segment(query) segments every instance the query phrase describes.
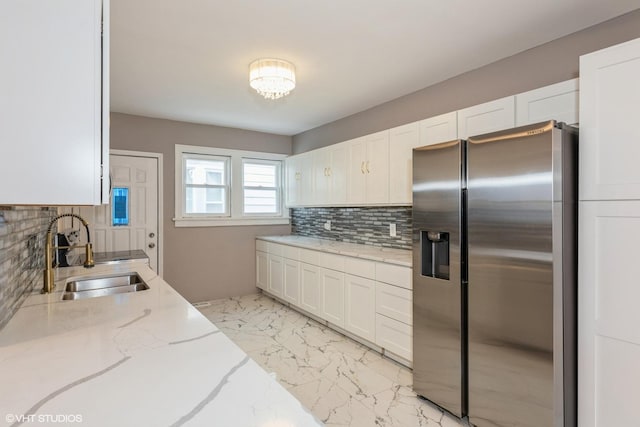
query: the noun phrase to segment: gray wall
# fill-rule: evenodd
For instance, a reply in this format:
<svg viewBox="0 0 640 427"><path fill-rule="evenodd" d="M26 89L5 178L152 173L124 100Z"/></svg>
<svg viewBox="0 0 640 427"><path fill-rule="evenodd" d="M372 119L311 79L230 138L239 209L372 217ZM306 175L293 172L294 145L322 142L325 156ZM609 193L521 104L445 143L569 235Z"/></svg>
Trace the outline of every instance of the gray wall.
<svg viewBox="0 0 640 427"><path fill-rule="evenodd" d="M293 136L293 153L300 153L382 130L434 116L577 77L579 69L579 56L600 49L640 37L640 8L627 14L496 62L370 109Z"/></svg>
<svg viewBox="0 0 640 427"><path fill-rule="evenodd" d="M111 113L111 148L117 149L164 153L164 204L163 208L164 222L164 278L187 299L193 302L247 294L255 292L255 237L261 235L281 235L290 233L290 226L253 226L176 228L172 220L174 214L175 144L183 144L287 154L291 154L291 137L229 128L142 117L117 113Z"/></svg>
<svg viewBox="0 0 640 427"><path fill-rule="evenodd" d="M44 248L46 231L51 220L55 217L56 213L54 208L0 206L0 329L6 324L31 292L42 288L44 261Z"/></svg>

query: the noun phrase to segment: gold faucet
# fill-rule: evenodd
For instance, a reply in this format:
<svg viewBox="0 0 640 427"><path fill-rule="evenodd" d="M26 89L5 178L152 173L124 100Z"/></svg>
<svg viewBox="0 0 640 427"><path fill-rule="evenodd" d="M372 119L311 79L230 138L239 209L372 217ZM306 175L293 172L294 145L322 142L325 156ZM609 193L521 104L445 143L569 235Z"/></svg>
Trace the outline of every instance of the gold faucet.
<svg viewBox="0 0 640 427"><path fill-rule="evenodd" d="M53 250L57 248L74 248L79 246L54 246L52 230L55 223L60 219L66 217L74 217L80 220L85 227L87 235L87 242L85 246L85 257L84 268L90 268L95 266L93 255L92 245L87 221L79 215L70 213L58 215L50 223L46 233L45 254L44 285L43 286L42 293L50 293L54 290L55 286L53 278Z"/></svg>

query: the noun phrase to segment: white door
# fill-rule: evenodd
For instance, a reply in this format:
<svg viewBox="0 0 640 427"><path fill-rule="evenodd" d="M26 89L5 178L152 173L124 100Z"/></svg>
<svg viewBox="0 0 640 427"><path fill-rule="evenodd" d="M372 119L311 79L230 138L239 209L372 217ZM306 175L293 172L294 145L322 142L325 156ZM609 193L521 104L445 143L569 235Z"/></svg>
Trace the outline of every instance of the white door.
<svg viewBox="0 0 640 427"><path fill-rule="evenodd" d="M284 283L283 295L284 299L296 305L300 305L300 263L296 260L284 258L284 273L283 271Z"/></svg>
<svg viewBox="0 0 640 427"><path fill-rule="evenodd" d="M110 154L110 168L112 183L112 188L109 205L90 207L80 207L80 213L90 224L90 229L95 252L103 252L120 251L141 249L148 255L151 269L159 273L159 234L158 165L159 159L155 157L142 157L130 155Z"/></svg>
<svg viewBox="0 0 640 427"><path fill-rule="evenodd" d="M268 271L269 282L268 287L269 292L277 296L282 296L283 292L284 282L284 271L283 258L280 256L269 254L268 259L269 264Z"/></svg>
<svg viewBox="0 0 640 427"><path fill-rule="evenodd" d="M515 97L511 96L471 107L458 111L457 116L458 133L457 137L462 139L487 133L511 128L515 126Z"/></svg>
<svg viewBox="0 0 640 427"><path fill-rule="evenodd" d="M384 131L366 136L366 160L365 164L366 178L366 183L365 198L367 203L389 203L389 131Z"/></svg>
<svg viewBox="0 0 640 427"><path fill-rule="evenodd" d="M321 301L321 317L338 326L344 329L344 306L345 302L344 281L344 276L342 272L337 271L324 268L320 268L320 275Z"/></svg>
<svg viewBox="0 0 640 427"><path fill-rule="evenodd" d="M311 314L320 315L320 287L319 268L316 266L304 263L300 263L301 273L301 283L300 306Z"/></svg>
<svg viewBox="0 0 640 427"><path fill-rule="evenodd" d="M266 252L256 251L256 286L264 290L268 290L269 277L268 268L268 255Z"/></svg>

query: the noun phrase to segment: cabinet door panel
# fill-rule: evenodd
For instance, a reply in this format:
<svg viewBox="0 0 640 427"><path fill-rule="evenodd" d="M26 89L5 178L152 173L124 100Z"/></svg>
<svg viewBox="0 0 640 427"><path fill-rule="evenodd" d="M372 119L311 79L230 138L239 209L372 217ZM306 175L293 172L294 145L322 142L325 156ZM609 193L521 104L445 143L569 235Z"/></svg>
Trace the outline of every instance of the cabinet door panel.
<svg viewBox="0 0 640 427"><path fill-rule="evenodd" d="M495 131L511 128L515 126L515 97L511 96L471 107L458 111L458 138L466 139L471 136L476 136Z"/></svg>
<svg viewBox="0 0 640 427"><path fill-rule="evenodd" d="M264 290L268 290L269 277L268 268L268 255L266 252L256 251L256 286Z"/></svg>
<svg viewBox="0 0 640 427"><path fill-rule="evenodd" d="M365 202L366 178L366 145L365 138L361 137L349 142L349 175L348 184L349 188L348 195L348 199L350 203L360 204Z"/></svg>
<svg viewBox="0 0 640 427"><path fill-rule="evenodd" d="M345 300L344 283L344 277L343 273L336 271L322 268L320 271L321 293L322 297L321 310L321 317L337 326L344 328L344 304Z"/></svg>
<svg viewBox="0 0 640 427"><path fill-rule="evenodd" d="M331 162L331 155L329 147L313 151L312 157L313 165L313 192L312 190L310 205L326 205L329 199L330 185L330 180L329 173Z"/></svg>
<svg viewBox="0 0 640 427"><path fill-rule="evenodd" d="M457 112L452 112L429 118L421 121L419 127L419 139L420 137L419 146L426 146L449 141L454 140L458 138L457 118Z"/></svg>
<svg viewBox="0 0 640 427"><path fill-rule="evenodd" d="M389 202L395 204L411 204L412 200L412 149L420 145L419 130L419 122L415 122L409 124L397 127L390 130L389 143Z"/></svg>
<svg viewBox="0 0 640 427"><path fill-rule="evenodd" d="M578 121L578 78L566 81L516 95L516 126L520 126L550 120L555 120L559 122L564 122L568 124L576 124Z"/></svg>
<svg viewBox="0 0 640 427"><path fill-rule="evenodd" d="M637 79L640 74L640 38L632 41L580 57L580 190L580 200L607 200L640 199L640 169L637 164L640 157L640 126L638 126L638 105L640 105L640 86Z"/></svg>
<svg viewBox="0 0 640 427"><path fill-rule="evenodd" d="M347 177L349 161L349 146L345 143L342 143L331 146L331 166L329 171L330 187L329 202L334 205L338 205L347 203L348 183Z"/></svg>
<svg viewBox="0 0 640 427"><path fill-rule="evenodd" d="M292 156L285 159L286 193L286 203L288 207L297 206L300 204L301 180L301 176L299 168L300 164L298 156Z"/></svg>
<svg viewBox="0 0 640 427"><path fill-rule="evenodd" d="M275 255L269 254L269 284L268 291L277 296L283 296L284 278L284 269L283 258Z"/></svg>
<svg viewBox="0 0 640 427"><path fill-rule="evenodd" d="M79 205L96 205L102 203L101 161L105 152L105 170L108 165L108 123L102 123L103 109L108 115L108 19L105 28L106 46L103 58L101 27L103 1L99 0L66 0L62 6L59 2L43 2L35 0L0 1L0 26L3 36L0 42L0 56L3 60L0 83L0 141L3 151L0 161L0 182L4 183L0 197L0 204ZM105 19L108 18L108 1L104 1ZM107 67L102 67L103 59Z"/></svg>
<svg viewBox="0 0 640 427"><path fill-rule="evenodd" d="M376 344L395 354L412 362L412 327L408 325L380 314L376 314Z"/></svg>
<svg viewBox="0 0 640 427"><path fill-rule="evenodd" d="M345 277L346 299L345 304L346 308L345 327L346 330L372 342L375 342L375 282L372 280L347 274Z"/></svg>
<svg viewBox="0 0 640 427"><path fill-rule="evenodd" d="M284 284L283 295L284 299L296 305L300 305L300 263L297 261L289 259L284 259Z"/></svg>
<svg viewBox="0 0 640 427"><path fill-rule="evenodd" d="M367 157L365 165L366 175L366 189L365 202L374 204L389 203L389 131L383 131L366 137L367 142L366 149Z"/></svg>
<svg viewBox="0 0 640 427"><path fill-rule="evenodd" d="M300 281L301 290L300 297L300 307L312 314L319 316L321 312L320 307L320 279L319 268L316 266L304 263L300 263L301 272Z"/></svg>
<svg viewBox="0 0 640 427"><path fill-rule="evenodd" d="M635 425L637 416L630 408L634 407L639 392L640 376L637 366L640 355L640 332L637 326L640 322L640 313L637 308L637 302L640 298L640 289L637 285L637 243L640 239L640 201L580 201L579 214L579 235L578 350L578 417L580 427L606 427L614 425Z"/></svg>

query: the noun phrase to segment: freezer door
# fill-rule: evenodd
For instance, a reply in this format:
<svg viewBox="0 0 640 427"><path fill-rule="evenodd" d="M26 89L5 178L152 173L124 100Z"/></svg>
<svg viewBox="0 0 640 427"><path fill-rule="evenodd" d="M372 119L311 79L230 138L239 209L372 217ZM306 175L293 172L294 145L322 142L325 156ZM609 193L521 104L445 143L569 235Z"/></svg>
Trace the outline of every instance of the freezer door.
<svg viewBox="0 0 640 427"><path fill-rule="evenodd" d="M554 245L553 236L562 237L562 223L553 220L562 217L562 185L558 185L562 178L560 131L554 127L554 121L468 139L468 241L469 353L469 420L478 427L491 426L552 427L554 422L554 268L562 270L561 254L563 245ZM562 319L556 313L562 336Z"/></svg>
<svg viewBox="0 0 640 427"><path fill-rule="evenodd" d="M463 289L461 285L460 257L461 239L461 164L463 140L445 143L414 149L413 156L413 315L414 322L413 339L413 386L416 393L458 416L463 416L465 412L463 397L463 334L462 311Z"/></svg>

